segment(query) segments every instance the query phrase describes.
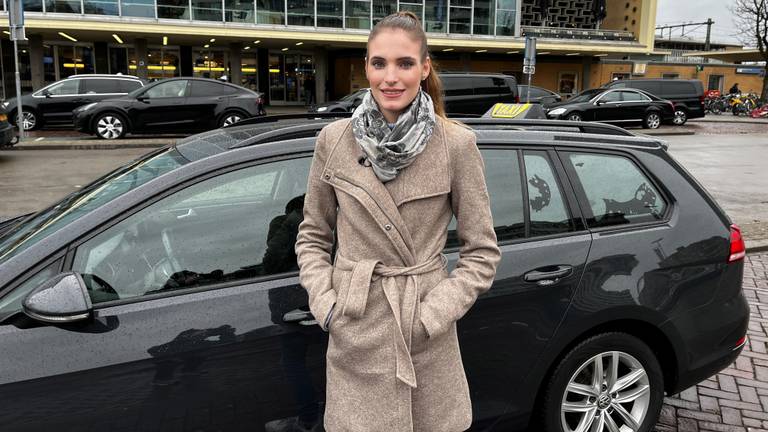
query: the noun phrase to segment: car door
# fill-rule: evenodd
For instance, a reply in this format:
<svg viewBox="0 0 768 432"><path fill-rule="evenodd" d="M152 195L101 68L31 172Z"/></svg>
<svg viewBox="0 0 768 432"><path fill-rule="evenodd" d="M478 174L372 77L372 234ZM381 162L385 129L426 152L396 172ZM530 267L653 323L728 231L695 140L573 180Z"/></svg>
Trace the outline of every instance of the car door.
<svg viewBox="0 0 768 432"><path fill-rule="evenodd" d="M137 95L136 100L131 102L128 113L132 123L132 132L181 132L195 128L194 124L195 118L192 111L185 105L189 80L177 79L162 81L155 85L149 87L143 92Z"/></svg>
<svg viewBox="0 0 768 432"><path fill-rule="evenodd" d="M482 115L494 106L494 104L502 102L511 103L515 103L514 94L511 90L505 79L497 77L472 77L475 97L471 104L472 113Z"/></svg>
<svg viewBox="0 0 768 432"><path fill-rule="evenodd" d="M186 108L190 110L195 119L195 125L205 130L214 128L218 126L219 116L229 104L229 100L237 94L236 89L220 83L210 81L196 80L191 80L189 96L186 101Z"/></svg>
<svg viewBox="0 0 768 432"><path fill-rule="evenodd" d="M474 105L474 94L472 76L446 76L443 81L445 95L446 111L449 114L475 114L477 109Z"/></svg>
<svg viewBox="0 0 768 432"><path fill-rule="evenodd" d="M490 290L481 296L467 314L458 324L459 339L473 403L474 430L482 430L491 424L499 426L509 417L522 414L528 409L538 384L527 381L530 372L564 315L583 271L591 240L578 215L570 188L563 180L562 170L552 152L533 149L483 146L481 150L485 165L486 179L495 229L502 255L494 283ZM458 242L453 221L450 228L446 252L452 269L458 258Z"/></svg>
<svg viewBox="0 0 768 432"><path fill-rule="evenodd" d="M82 80L78 79L66 79L52 85L40 92L40 97L38 105L41 114L46 122L71 122L72 112L76 107L80 105L79 101L82 97L80 88Z"/></svg>
<svg viewBox="0 0 768 432"><path fill-rule="evenodd" d="M293 248L302 210L311 154L290 159L276 160L215 173L172 190L119 221L112 221L70 246L64 268L81 273L94 308L93 317L80 323L52 325L21 319L0 325L0 368L0 396L2 429L18 431L63 430L264 430L267 424L299 416L307 422L321 423L327 336L315 323L308 311L306 291L300 286Z"/></svg>
<svg viewBox="0 0 768 432"><path fill-rule="evenodd" d="M596 100L594 104L589 110L593 113L592 120L599 121L613 121L622 118L622 100L619 91L615 90L613 91L609 91L605 93Z"/></svg>
<svg viewBox="0 0 768 432"><path fill-rule="evenodd" d="M622 106L618 120L642 120L651 101L648 97L639 92L631 90L622 90L618 92L621 94L622 102Z"/></svg>

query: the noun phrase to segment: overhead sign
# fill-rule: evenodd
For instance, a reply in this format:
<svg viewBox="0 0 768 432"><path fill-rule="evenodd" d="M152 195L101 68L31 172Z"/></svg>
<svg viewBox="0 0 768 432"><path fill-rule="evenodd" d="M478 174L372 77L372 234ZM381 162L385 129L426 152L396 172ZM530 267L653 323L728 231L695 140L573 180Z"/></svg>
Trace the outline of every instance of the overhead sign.
<svg viewBox="0 0 768 432"><path fill-rule="evenodd" d="M522 72L525 74L535 74L535 66L528 65L524 65L523 68Z"/></svg>
<svg viewBox="0 0 768 432"><path fill-rule="evenodd" d="M761 67L737 67L735 72L738 74L746 74L761 75L765 69Z"/></svg>

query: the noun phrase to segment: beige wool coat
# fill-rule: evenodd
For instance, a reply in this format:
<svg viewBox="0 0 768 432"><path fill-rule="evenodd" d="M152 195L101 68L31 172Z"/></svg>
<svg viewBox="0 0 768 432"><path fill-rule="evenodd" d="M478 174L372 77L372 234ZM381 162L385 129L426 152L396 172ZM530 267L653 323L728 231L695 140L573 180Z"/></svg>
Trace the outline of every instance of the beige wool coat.
<svg viewBox="0 0 768 432"><path fill-rule="evenodd" d="M357 162L363 154L354 138L350 119L339 120L325 127L318 136L304 203L304 219L300 226L296 244L301 283L308 292L310 310L323 328L328 331L326 407L324 421L327 432L450 432L467 430L472 420L470 395L460 353L455 324L475 302L477 296L490 288L500 259L484 176L484 166L473 131L438 117L434 132L421 154L393 180L382 184L370 167ZM459 261L449 275L442 251L446 242L447 228L454 214L457 220L457 233L461 244ZM338 249L332 262L335 229ZM327 330L324 322L333 307Z"/></svg>

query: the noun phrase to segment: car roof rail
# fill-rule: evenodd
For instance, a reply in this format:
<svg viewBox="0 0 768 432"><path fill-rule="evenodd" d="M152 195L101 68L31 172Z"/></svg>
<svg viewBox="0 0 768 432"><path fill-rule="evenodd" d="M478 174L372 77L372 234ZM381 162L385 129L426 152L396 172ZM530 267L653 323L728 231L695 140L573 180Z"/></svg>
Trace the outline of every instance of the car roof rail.
<svg viewBox="0 0 768 432"><path fill-rule="evenodd" d="M288 120L306 119L310 120L319 119L325 119L344 118L351 117L352 114L347 112L336 112L332 113L305 113L287 114L269 115L244 119L227 127L236 127L246 125L251 125L264 124Z"/></svg>
<svg viewBox="0 0 768 432"><path fill-rule="evenodd" d="M559 132L569 132L565 129L577 130L583 133L619 136L636 136L636 135L619 127L600 123L580 122L560 120L516 119L468 118L461 118L461 122L469 126L494 125L515 126L521 129L540 130ZM235 144L228 148L235 149L264 143L275 142L290 139L314 137L329 122L319 121L314 123L294 124L261 133ZM273 121L276 121L307 118L321 120L330 120L340 117L348 117L350 113L339 113L340 115L290 114L292 115L271 116ZM269 122L266 117L258 117L256 124L264 124ZM237 122L237 127L245 122Z"/></svg>

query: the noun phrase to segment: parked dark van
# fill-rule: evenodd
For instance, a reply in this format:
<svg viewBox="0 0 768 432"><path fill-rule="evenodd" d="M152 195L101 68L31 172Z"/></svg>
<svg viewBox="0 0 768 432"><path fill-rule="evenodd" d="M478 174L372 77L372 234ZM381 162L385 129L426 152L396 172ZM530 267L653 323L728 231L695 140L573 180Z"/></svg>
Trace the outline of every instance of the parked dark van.
<svg viewBox="0 0 768 432"><path fill-rule="evenodd" d="M510 75L487 73L459 73L447 72L440 74L444 91L446 113L454 115L482 115L490 109L495 103L520 103L516 78Z"/></svg>
<svg viewBox="0 0 768 432"><path fill-rule="evenodd" d="M603 88L633 88L643 90L656 96L673 102L675 106L675 116L672 122L676 125L683 125L689 118L699 118L705 116L704 103L704 93L702 81L694 79L633 79L629 80L618 80L604 85Z"/></svg>

